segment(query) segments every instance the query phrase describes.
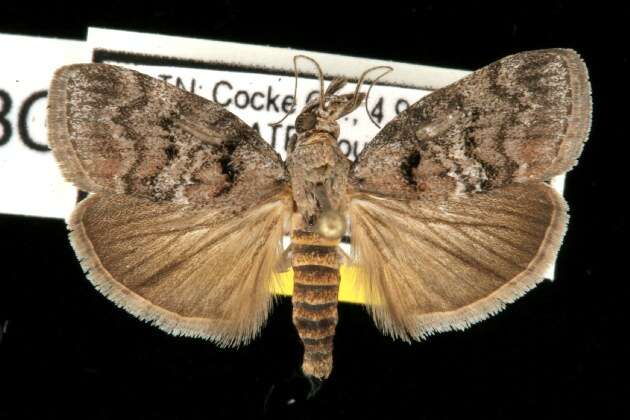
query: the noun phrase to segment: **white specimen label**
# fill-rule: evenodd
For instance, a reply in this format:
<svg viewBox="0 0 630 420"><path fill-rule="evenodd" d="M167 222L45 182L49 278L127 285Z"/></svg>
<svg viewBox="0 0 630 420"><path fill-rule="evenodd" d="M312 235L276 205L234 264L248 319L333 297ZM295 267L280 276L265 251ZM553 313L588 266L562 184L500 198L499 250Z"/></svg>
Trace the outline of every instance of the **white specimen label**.
<svg viewBox="0 0 630 420"><path fill-rule="evenodd" d="M363 147L379 130L370 119L367 112L381 127L420 98L434 90L452 83L470 72L464 71L280 48L95 28L89 28L87 43L72 41L0 34L0 56L4 58L0 78L0 213L5 213L60 218L67 218L75 204L77 191L63 180L47 144L45 119L47 88L55 69L66 64L94 61L124 66L163 80L221 104L254 128L285 158L287 140L294 132L295 111L276 128L269 125L281 119L291 110L294 99L293 56L304 53L318 61L328 82L338 75L355 81L365 69L376 66L391 66L395 70L386 76L372 89L366 111L363 107L341 120L340 148L353 161ZM319 86L312 65L307 61L300 61L300 76L297 92L297 111L318 92ZM561 193L564 177L557 177L553 184ZM356 85L350 82L341 93L351 93ZM553 279L553 266L545 275ZM370 78L379 76L375 71Z"/></svg>
<svg viewBox="0 0 630 420"><path fill-rule="evenodd" d="M53 73L57 68L66 64L89 61L85 43L76 41L0 34L0 60L2 64L0 72L0 213L47 217L65 218L74 206L77 190L63 179L47 143L46 123L47 90Z"/></svg>

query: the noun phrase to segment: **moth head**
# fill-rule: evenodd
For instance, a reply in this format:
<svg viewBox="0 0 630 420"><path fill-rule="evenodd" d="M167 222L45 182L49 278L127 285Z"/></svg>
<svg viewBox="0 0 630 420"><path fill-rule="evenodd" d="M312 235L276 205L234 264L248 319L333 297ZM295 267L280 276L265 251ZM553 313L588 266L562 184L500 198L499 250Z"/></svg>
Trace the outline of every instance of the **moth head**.
<svg viewBox="0 0 630 420"><path fill-rule="evenodd" d="M353 93L340 95L336 93L348 83L345 78L338 77L332 80L328 87L324 91L324 76L320 66L313 58L303 55L297 55L293 58L295 74L295 85L293 98L297 93L297 83L299 75L297 64L298 59L305 59L309 61L316 67L320 86L318 97L308 102L296 119L295 127L298 134L315 129L330 132L337 137L339 133L339 127L336 121L357 109L367 98L371 89L377 81L394 69L388 66L377 66L369 68L361 74L357 81L356 87ZM381 74L372 81L366 94L359 91L368 74L377 70L384 70ZM269 125L277 126L295 110L295 103L293 108L280 120ZM379 127L368 112L369 119Z"/></svg>
<svg viewBox="0 0 630 420"><path fill-rule="evenodd" d="M320 96L308 102L296 119L295 127L298 133L305 132L314 129L319 129L327 131L337 126L336 121L356 110L363 102L366 95L362 92L358 92L340 95L336 94L348 81L343 78L336 78L330 84L324 93L323 98Z"/></svg>

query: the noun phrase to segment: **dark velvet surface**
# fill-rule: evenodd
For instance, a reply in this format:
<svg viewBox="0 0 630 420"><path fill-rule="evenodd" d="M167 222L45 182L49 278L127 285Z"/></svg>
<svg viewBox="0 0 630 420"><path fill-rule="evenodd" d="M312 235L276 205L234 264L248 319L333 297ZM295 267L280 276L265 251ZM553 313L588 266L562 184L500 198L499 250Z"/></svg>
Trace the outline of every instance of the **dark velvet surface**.
<svg viewBox="0 0 630 420"><path fill-rule="evenodd" d="M311 386L297 374L302 350L290 318L290 301L280 300L259 340L240 350L222 350L203 340L171 337L117 308L93 288L85 278L70 247L63 221L0 215L0 418L158 419L221 418L309 418L366 417L444 419L622 418L628 393L627 364L628 275L622 267L627 256L628 212L625 204L628 151L627 117L629 54L625 37L629 12L595 3L577 7L573 2L526 3L495 8L471 2L465 7L429 2L397 6L388 2L341 7L317 2L295 3L285 8L273 3L220 2L155 4L148 8L117 1L79 6L38 6L13 3L0 5L0 32L82 39L88 25L272 45L457 68L474 69L517 51L553 47L575 48L583 57L591 73L594 103L593 130L578 166L567 176L566 197L572 210L569 230L559 256L555 283L545 282L498 315L463 332L445 333L411 345L381 336L362 306L341 304L335 345L335 366L332 376L309 401L303 399Z"/></svg>

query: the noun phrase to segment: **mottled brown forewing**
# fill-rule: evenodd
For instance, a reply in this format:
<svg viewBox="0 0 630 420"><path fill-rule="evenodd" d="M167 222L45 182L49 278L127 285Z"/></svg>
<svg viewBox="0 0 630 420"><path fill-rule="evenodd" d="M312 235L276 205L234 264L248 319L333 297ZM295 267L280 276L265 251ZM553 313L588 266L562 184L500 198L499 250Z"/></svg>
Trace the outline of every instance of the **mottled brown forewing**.
<svg viewBox="0 0 630 420"><path fill-rule="evenodd" d="M361 153L351 169L351 179L355 192L349 210L352 228L353 260L358 269L357 281L371 305L371 312L378 326L386 333L402 339L418 339L437 331L464 328L497 312L541 281L547 268L552 264L565 231L567 209L563 198L544 182L567 171L576 163L590 127L591 107L590 87L585 66L575 51L555 49L526 52L507 57L477 71L465 78L422 99L389 123Z"/></svg>
<svg viewBox="0 0 630 420"><path fill-rule="evenodd" d="M351 177L357 189L398 197L413 198L485 191L513 183L545 181L570 169L575 163L589 130L591 106L590 91L586 69L578 55L573 50L552 49L526 52L506 57L479 70L452 85L436 91L417 102L391 122L365 147L352 167Z"/></svg>
<svg viewBox="0 0 630 420"><path fill-rule="evenodd" d="M254 205L286 186L287 175L280 156L249 126L217 104L135 71L105 64L80 64L63 67L56 72L50 88L48 123L50 144L66 178L85 191L128 194L153 200L210 207L230 206L237 210Z"/></svg>

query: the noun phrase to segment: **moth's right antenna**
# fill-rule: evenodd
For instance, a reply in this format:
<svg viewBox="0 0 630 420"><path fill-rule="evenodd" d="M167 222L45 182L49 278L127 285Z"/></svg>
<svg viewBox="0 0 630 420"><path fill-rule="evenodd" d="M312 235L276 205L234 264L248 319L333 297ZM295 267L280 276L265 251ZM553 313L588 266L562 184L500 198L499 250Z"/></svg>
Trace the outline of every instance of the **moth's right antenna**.
<svg viewBox="0 0 630 420"><path fill-rule="evenodd" d="M295 80L293 97L294 99L293 104L290 110L286 112L282 119L274 123L268 124L273 127L277 126L285 120L290 114L294 112L296 108L297 98L297 88L299 75L297 63L298 59L301 58L311 61L315 66L317 70L318 74L318 78L320 83L320 102L319 106L321 111L325 110L324 109L324 80L323 73L320 66L317 61L312 58L305 55L297 55L293 57L294 67L294 76Z"/></svg>
<svg viewBox="0 0 630 420"><path fill-rule="evenodd" d="M380 130L380 124L376 123L369 112L368 105L368 100L370 92L373 87L380 79L394 70L393 67L387 66L377 66L368 69L362 73L358 81L354 94L355 106L358 100L358 96L359 90L362 84L369 73L373 71L378 70L384 69L385 71L372 81L368 89L364 103L366 112L372 123L376 125Z"/></svg>

